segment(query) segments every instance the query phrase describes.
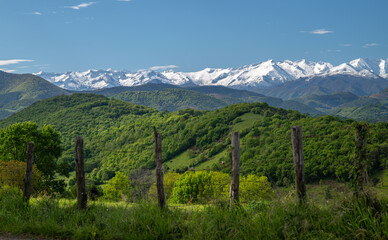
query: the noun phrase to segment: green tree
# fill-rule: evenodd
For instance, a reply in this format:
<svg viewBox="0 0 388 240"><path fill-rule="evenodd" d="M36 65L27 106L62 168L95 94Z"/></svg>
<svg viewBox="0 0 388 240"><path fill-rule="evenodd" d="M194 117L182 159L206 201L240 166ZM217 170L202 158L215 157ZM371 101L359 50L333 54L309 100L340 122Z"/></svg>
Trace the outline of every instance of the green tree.
<svg viewBox="0 0 388 240"><path fill-rule="evenodd" d="M103 188L104 196L108 199L117 201L118 200L126 200L130 199L131 193L130 189L131 187L129 179L124 173L120 172L116 172L114 177L108 181L108 182Z"/></svg>
<svg viewBox="0 0 388 240"><path fill-rule="evenodd" d="M169 173L165 174L163 179L164 187L165 198L168 199L171 197L175 183L180 177L181 175L177 173L173 172L167 172ZM154 183L150 188L148 193L150 198L153 199L157 199L157 192L156 183Z"/></svg>
<svg viewBox="0 0 388 240"><path fill-rule="evenodd" d="M240 187L239 191L240 195L240 202L245 203L250 201L265 200L269 200L273 198L274 196L274 191L273 191L269 182L266 176L261 176L261 177L254 175L250 174L245 177L241 177L240 180Z"/></svg>
<svg viewBox="0 0 388 240"><path fill-rule="evenodd" d="M60 156L62 151L59 133L54 130L52 126L48 125L44 125L40 130L37 124L32 122L22 122L13 124L4 129L0 129L0 161L5 161L14 160L22 162L26 162L26 146L27 142L34 142L35 146L34 157L34 162L39 170L42 174L41 182L46 191L52 192L53 191L62 191L64 186L63 181L58 180L55 178L55 174L66 175L68 167L65 165L61 165L57 164L57 160Z"/></svg>
<svg viewBox="0 0 388 240"><path fill-rule="evenodd" d="M208 202L212 200L217 200L227 198L228 194L228 185L230 182L230 178L228 174L223 173L219 172L198 171L196 172L187 172L182 175L181 176L177 182L176 180L170 201L172 203L204 202L204 203Z"/></svg>

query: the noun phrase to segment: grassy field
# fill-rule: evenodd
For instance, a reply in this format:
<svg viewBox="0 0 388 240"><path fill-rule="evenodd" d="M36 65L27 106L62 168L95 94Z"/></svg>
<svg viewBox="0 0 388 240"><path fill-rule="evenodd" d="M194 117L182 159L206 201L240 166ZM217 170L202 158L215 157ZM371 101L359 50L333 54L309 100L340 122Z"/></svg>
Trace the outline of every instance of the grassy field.
<svg viewBox="0 0 388 240"><path fill-rule="evenodd" d="M87 211L78 211L74 200L56 199L45 197L32 199L29 205L24 204L19 190L6 188L0 191L0 232L11 232L15 234L30 234L61 239L353 239L388 239L388 201L352 201L351 194L346 185L330 181L307 186L308 196L308 203L300 206L295 203L295 193L292 188L286 188L276 189L277 195L276 200L263 202L253 202L231 211L224 204L194 205L169 205L166 209L160 210L154 202L131 203L98 201L89 202Z"/></svg>
<svg viewBox="0 0 388 240"><path fill-rule="evenodd" d="M189 165L193 164L193 163L195 159L191 157L188 151L186 151L169 161L163 164L166 166L170 169L179 169L183 167L189 166Z"/></svg>
<svg viewBox="0 0 388 240"><path fill-rule="evenodd" d="M209 160L200 164L199 165L195 167L195 169L200 170L206 170L211 169L211 167L215 164L219 163L219 160L223 157L228 157L228 153L227 150L224 150L214 156Z"/></svg>
<svg viewBox="0 0 388 240"><path fill-rule="evenodd" d="M192 150L189 150L182 153L176 157L163 164L170 169L179 169L190 166L195 164L196 157L188 152ZM261 120L259 119L263 118L259 115L251 113L247 113L239 117L240 121L236 122L232 127L232 130L241 132L246 129L251 128L255 121ZM225 150L212 157L208 160L195 166L195 170L204 170L211 169L212 165L218 163L220 158L227 156L227 151Z"/></svg>

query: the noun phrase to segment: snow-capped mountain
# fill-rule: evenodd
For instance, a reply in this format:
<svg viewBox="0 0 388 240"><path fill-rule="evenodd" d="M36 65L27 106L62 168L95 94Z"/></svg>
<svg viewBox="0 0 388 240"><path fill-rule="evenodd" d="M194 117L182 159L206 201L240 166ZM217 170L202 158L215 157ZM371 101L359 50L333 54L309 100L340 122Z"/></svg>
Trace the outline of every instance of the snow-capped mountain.
<svg viewBox="0 0 388 240"><path fill-rule="evenodd" d="M170 70L160 72L149 70L141 70L136 72L108 70L90 70L83 72L49 73L41 72L35 74L61 87L71 90L88 90L118 86L135 86L153 82L157 82L178 85L220 85L229 87L246 89L253 88L264 88L305 77L312 77L322 75L330 75L343 74L375 78L379 77L388 78L388 59L371 60L358 58L352 61L335 66L329 63L323 62L313 62L304 60L298 61L275 61L271 60L238 68L228 68L224 69L212 68L206 68L200 71L194 72L177 72Z"/></svg>

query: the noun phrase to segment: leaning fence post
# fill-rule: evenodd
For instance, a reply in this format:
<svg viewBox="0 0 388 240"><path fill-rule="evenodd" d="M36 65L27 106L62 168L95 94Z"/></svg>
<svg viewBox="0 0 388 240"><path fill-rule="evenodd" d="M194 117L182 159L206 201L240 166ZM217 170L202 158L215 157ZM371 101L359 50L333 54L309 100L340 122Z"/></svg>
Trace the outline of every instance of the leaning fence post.
<svg viewBox="0 0 388 240"><path fill-rule="evenodd" d="M303 147L302 130L302 126L293 126L291 129L292 148L293 152L293 161L295 178L295 182L297 194L299 201L300 204L305 201L306 195L305 177L304 174L304 162Z"/></svg>
<svg viewBox="0 0 388 240"><path fill-rule="evenodd" d="M77 184L77 198L78 208L81 209L86 209L87 207L87 195L85 179L84 166L84 157L83 142L83 138L81 137L76 137L75 140L75 165Z"/></svg>
<svg viewBox="0 0 388 240"><path fill-rule="evenodd" d="M367 182L367 157L366 150L367 138L367 134L368 128L366 124L361 123L356 125L355 144L355 152L353 180L354 188L356 198L366 194L365 185Z"/></svg>
<svg viewBox="0 0 388 240"><path fill-rule="evenodd" d="M157 189L158 203L159 205L162 209L165 205L164 186L163 182L163 178L162 159L162 143L160 134L157 132L155 127L154 126L155 144L155 152L156 172Z"/></svg>
<svg viewBox="0 0 388 240"><path fill-rule="evenodd" d="M232 178L230 188L230 209L232 209L234 205L239 203L239 185L240 165L240 136L239 132L233 132L231 136L232 154L232 159L231 157L232 163Z"/></svg>
<svg viewBox="0 0 388 240"><path fill-rule="evenodd" d="M27 154L26 163L27 161L26 168L26 175L24 181L25 186L24 191L24 199L27 203L29 201L31 193L32 177L33 162L34 156L34 143L30 142L28 142L27 145Z"/></svg>

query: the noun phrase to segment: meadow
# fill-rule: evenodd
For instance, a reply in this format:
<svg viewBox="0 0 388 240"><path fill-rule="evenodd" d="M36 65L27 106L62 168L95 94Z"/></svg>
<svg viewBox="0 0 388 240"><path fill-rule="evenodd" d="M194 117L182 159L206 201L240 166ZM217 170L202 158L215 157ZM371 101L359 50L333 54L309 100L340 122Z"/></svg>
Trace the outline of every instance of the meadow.
<svg viewBox="0 0 388 240"><path fill-rule="evenodd" d="M29 204L24 203L21 192L17 188L3 187L0 191L0 232L10 232L14 234L28 234L59 239L388 239L388 202L386 197L381 195L368 198L354 199L350 190L346 184L332 181L325 181L311 185L307 185L308 201L301 205L297 204L295 193L292 187L276 189L276 197L270 201L254 201L242 205L232 210L223 202L214 202L207 204L196 205L190 204L170 204L164 209L160 209L152 199L147 199L134 203L123 201L116 202L103 200L89 201L87 210L78 210L74 200L43 197L32 198Z"/></svg>

